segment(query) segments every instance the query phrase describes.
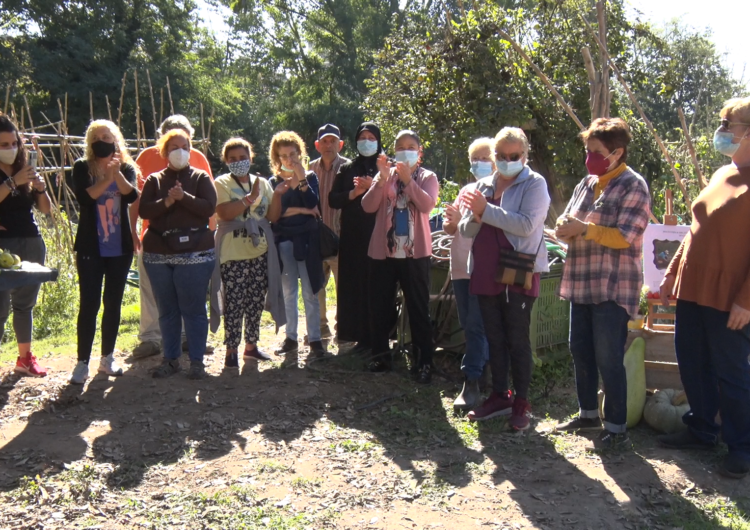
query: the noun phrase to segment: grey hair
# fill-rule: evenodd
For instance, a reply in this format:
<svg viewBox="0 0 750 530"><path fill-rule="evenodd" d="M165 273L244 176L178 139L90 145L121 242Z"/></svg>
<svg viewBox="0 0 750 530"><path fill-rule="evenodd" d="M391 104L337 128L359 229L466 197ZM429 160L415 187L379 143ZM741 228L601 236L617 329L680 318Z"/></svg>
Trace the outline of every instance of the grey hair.
<svg viewBox="0 0 750 530"><path fill-rule="evenodd" d="M163 135L169 131L175 129L181 129L188 133L191 138L194 136L194 130L189 121L184 115L175 114L167 117L160 126L160 134Z"/></svg>
<svg viewBox="0 0 750 530"><path fill-rule="evenodd" d="M497 134L495 138L495 148L496 152L499 144L503 142L517 142L521 143L525 154L528 155L529 147L529 142L527 136L521 128L513 127L503 127Z"/></svg>

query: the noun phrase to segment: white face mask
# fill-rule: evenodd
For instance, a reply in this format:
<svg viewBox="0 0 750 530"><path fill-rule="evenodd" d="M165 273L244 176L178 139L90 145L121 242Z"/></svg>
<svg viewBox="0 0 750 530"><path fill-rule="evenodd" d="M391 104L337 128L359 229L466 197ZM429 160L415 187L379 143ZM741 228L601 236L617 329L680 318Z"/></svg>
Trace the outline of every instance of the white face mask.
<svg viewBox="0 0 750 530"><path fill-rule="evenodd" d="M170 152L168 157L170 165L175 169L180 170L184 168L189 164L190 152L186 150L182 149L177 149Z"/></svg>
<svg viewBox="0 0 750 530"><path fill-rule="evenodd" d="M0 162L4 164L11 165L15 162L17 156L18 148L12 148L10 149L6 149L0 150Z"/></svg>

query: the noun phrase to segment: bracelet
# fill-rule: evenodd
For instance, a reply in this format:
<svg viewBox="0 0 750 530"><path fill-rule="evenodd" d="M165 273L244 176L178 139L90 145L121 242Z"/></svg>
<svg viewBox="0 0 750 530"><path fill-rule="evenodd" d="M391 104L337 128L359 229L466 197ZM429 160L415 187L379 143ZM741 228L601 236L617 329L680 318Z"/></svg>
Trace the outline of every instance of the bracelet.
<svg viewBox="0 0 750 530"><path fill-rule="evenodd" d="M46 185L45 188L41 190L37 190L36 188L32 188L32 190L31 190L33 194L41 195L46 193L47 191Z"/></svg>
<svg viewBox="0 0 750 530"><path fill-rule="evenodd" d="M5 183L11 191L15 191L17 187L15 183L12 178L13 177L8 177L8 178L5 182Z"/></svg>

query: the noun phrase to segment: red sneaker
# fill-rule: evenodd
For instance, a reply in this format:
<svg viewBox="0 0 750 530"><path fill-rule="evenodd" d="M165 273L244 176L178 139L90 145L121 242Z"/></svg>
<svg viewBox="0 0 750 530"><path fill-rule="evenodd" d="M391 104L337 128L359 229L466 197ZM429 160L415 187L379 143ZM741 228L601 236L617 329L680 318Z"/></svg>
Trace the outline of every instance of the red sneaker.
<svg viewBox="0 0 750 530"><path fill-rule="evenodd" d="M502 416L511 414L513 403L513 398L509 390L501 395L493 391L487 399L478 407L468 413L467 418L473 421L481 421L493 418L498 416Z"/></svg>
<svg viewBox="0 0 750 530"><path fill-rule="evenodd" d="M31 352L27 352L26 356L24 357L19 356L14 370L15 372L34 377L44 377L47 375L47 371L39 365L35 356Z"/></svg>
<svg viewBox="0 0 750 530"><path fill-rule="evenodd" d="M529 414L531 410L531 407L529 403L526 399L516 397L516 398L513 404L511 416L509 420L509 424L514 430L521 431L528 429L530 424L530 418Z"/></svg>

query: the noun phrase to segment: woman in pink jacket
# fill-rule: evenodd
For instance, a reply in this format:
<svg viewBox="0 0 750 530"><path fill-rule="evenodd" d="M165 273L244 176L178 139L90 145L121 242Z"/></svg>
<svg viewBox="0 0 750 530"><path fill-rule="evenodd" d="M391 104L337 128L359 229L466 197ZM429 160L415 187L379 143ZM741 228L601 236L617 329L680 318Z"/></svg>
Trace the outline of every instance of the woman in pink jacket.
<svg viewBox="0 0 750 530"><path fill-rule="evenodd" d="M383 153L377 160L378 172L362 201L363 210L377 215L369 247L370 269L369 280L372 286L370 299L372 320L371 324L373 360L370 365L370 371L386 371L391 369L391 358L389 344L397 285L401 286L408 312L414 351L417 360L416 381L427 385L431 380L433 347L431 323L429 314L430 264L432 245L429 216L437 201L439 189L437 175L421 166L422 147L418 133L406 130L397 135L395 144L396 164L394 168Z"/></svg>

